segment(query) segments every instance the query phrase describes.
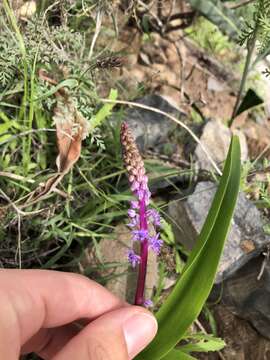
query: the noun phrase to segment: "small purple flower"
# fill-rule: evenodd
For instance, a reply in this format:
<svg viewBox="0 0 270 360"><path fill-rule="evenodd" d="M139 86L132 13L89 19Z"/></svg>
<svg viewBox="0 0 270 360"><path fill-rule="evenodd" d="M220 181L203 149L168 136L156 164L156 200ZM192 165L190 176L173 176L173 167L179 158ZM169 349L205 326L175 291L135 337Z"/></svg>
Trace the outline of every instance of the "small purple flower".
<svg viewBox="0 0 270 360"><path fill-rule="evenodd" d="M148 231L143 229L139 229L141 230L133 230L132 232L133 236L133 240L135 241L139 241L141 242L148 238Z"/></svg>
<svg viewBox="0 0 270 360"><path fill-rule="evenodd" d="M139 264L141 260L140 256L136 254L135 253L133 250L129 250L128 253L128 260L132 267L135 268L137 264Z"/></svg>
<svg viewBox="0 0 270 360"><path fill-rule="evenodd" d="M140 183L137 181L133 181L131 184L131 188L132 192L134 192L139 191L140 187Z"/></svg>
<svg viewBox="0 0 270 360"><path fill-rule="evenodd" d="M132 228L140 226L139 225L139 216L138 214L133 218L131 218L129 223L126 225Z"/></svg>
<svg viewBox="0 0 270 360"><path fill-rule="evenodd" d="M157 254L159 254L162 246L163 245L163 241L161 240L159 236L161 235L158 233L157 232L155 236L149 238L149 247Z"/></svg>
<svg viewBox="0 0 270 360"><path fill-rule="evenodd" d="M140 188L136 191L135 195L138 197L139 201L142 201L145 197L145 190L144 190Z"/></svg>
<svg viewBox="0 0 270 360"><path fill-rule="evenodd" d="M153 307L153 303L150 299L146 299L144 302L144 304L143 304L146 308Z"/></svg>
<svg viewBox="0 0 270 360"><path fill-rule="evenodd" d="M147 215L148 219L152 222L154 226L159 227L161 226L161 219L160 215L157 210L153 209L149 209L148 211L147 209Z"/></svg>
<svg viewBox="0 0 270 360"><path fill-rule="evenodd" d="M151 193L148 188L145 193L145 201L146 205L149 205L151 196Z"/></svg>
<svg viewBox="0 0 270 360"><path fill-rule="evenodd" d="M131 202L130 200L130 205L131 209L138 209L139 207L139 202L136 200L132 200Z"/></svg>
<svg viewBox="0 0 270 360"><path fill-rule="evenodd" d="M131 218L135 218L137 214L135 210L133 209L129 209L128 212L128 216Z"/></svg>

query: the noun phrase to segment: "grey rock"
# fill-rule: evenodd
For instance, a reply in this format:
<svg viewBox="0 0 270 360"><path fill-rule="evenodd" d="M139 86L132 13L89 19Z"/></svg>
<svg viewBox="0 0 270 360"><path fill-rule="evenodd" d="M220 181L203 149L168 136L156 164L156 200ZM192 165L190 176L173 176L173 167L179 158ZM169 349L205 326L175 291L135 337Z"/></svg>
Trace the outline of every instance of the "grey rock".
<svg viewBox="0 0 270 360"><path fill-rule="evenodd" d="M231 229L225 244L224 251L219 266L215 282L218 283L227 278L240 268L252 258L258 255L262 250L270 241L270 237L265 235L263 231L263 224L258 210L254 204L246 198L244 194L240 193L238 199L234 217L232 223ZM210 182L200 182L197 185L193 194L188 197L186 201L170 201L168 209L169 215L174 220L173 224L176 240L183 244L188 250L192 249L196 241L198 235L203 225L209 210L216 191L216 185Z"/></svg>
<svg viewBox="0 0 270 360"><path fill-rule="evenodd" d="M225 90L226 88L225 84L221 82L214 77L210 76L208 79L208 83L207 84L208 90L216 92L221 92Z"/></svg>
<svg viewBox="0 0 270 360"><path fill-rule="evenodd" d="M207 150L217 164L221 164L226 159L226 155L230 144L231 134L230 129L220 122L210 120L212 121L207 122L203 129L202 136L201 134L200 140L205 149ZM206 170L212 170L212 166L208 158L202 148L201 145L197 145L195 152L195 156L197 160L199 167Z"/></svg>
<svg viewBox="0 0 270 360"><path fill-rule="evenodd" d="M208 152L216 163L217 165L221 164L225 161L229 147L231 139L232 133L230 129L219 121L211 120L206 123L203 129L200 138L200 140L203 146ZM213 170L213 167L209 161L209 160L202 148L198 143L195 150L195 157L200 168L206 170ZM241 160L243 161L247 160L248 156L248 149L246 139L244 134L238 131L238 135L240 135L241 153Z"/></svg>
<svg viewBox="0 0 270 360"><path fill-rule="evenodd" d="M267 262L262 275L258 281L258 276L261 271L264 260L263 256L259 256L252 259L247 263L232 276L223 283L222 292L222 302L235 314L251 322L258 332L270 340L270 265L269 261Z"/></svg>
<svg viewBox="0 0 270 360"><path fill-rule="evenodd" d="M128 110L125 117L126 121L132 130L133 134L140 149L145 150L151 148L157 150L163 144L168 143L168 134L175 128L175 124L165 116L145 109L133 108ZM171 105L162 97L158 95L148 95L135 101L138 103L143 104L160 110L178 117L182 117L186 116Z"/></svg>

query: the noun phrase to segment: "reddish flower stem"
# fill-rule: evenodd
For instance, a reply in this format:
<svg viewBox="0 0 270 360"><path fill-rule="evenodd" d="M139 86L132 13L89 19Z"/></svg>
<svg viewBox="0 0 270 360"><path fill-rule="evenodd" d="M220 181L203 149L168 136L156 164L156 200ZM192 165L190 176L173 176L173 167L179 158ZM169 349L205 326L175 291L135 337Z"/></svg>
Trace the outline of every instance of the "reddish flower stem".
<svg viewBox="0 0 270 360"><path fill-rule="evenodd" d="M135 305L143 305L144 303L144 296L145 284L147 268L148 252L148 239L146 238L141 242L140 249L140 256L141 260L139 266L138 278L137 282L137 286L135 298ZM146 213L146 207L145 200L143 197L143 199L139 201L139 208L140 226L140 230L148 230L147 218Z"/></svg>

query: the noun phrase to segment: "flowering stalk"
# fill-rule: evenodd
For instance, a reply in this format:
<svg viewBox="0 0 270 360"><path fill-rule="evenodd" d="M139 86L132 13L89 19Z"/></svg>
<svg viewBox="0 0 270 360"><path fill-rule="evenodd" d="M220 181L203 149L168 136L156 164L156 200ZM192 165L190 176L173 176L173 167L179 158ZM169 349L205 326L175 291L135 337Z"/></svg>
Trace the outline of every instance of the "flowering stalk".
<svg viewBox="0 0 270 360"><path fill-rule="evenodd" d="M162 241L159 237L159 233L156 232L156 228L160 226L160 217L157 211L154 209L149 208L150 198L151 194L148 187L148 179L146 175L143 161L133 137L126 123L123 123L121 129L121 141L123 149L123 160L128 173L128 177L131 189L137 200L131 201L131 206L128 212L130 220L129 226L132 228L132 240L140 242L140 255L136 254L131 248L128 253L128 259L133 267L139 266L138 278L135 299L135 305L148 305L150 304L149 300L145 300L144 296L145 282L147 269L148 249L151 248L155 253L159 254L162 245Z"/></svg>

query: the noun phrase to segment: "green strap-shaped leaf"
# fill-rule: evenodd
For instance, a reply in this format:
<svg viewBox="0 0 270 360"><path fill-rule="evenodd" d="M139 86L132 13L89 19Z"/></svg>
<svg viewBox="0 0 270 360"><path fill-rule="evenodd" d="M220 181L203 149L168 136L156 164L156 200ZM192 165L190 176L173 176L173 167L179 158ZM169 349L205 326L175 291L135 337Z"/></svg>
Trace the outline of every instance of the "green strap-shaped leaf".
<svg viewBox="0 0 270 360"><path fill-rule="evenodd" d="M192 335L189 337L185 337L185 340L193 339L189 343L180 346L179 349L183 352L187 353L196 352L203 352L218 351L222 349L223 349L226 344L225 343L222 339L215 337L209 334L203 334L200 333Z"/></svg>
<svg viewBox="0 0 270 360"><path fill-rule="evenodd" d="M195 358L190 355L179 350L173 349L166 355L161 359L166 360L196 360Z"/></svg>
<svg viewBox="0 0 270 360"><path fill-rule="evenodd" d="M222 176L210 210L195 246L190 255L187 263L179 279L172 292L169 296L156 315L159 325L158 334L152 342L141 354L137 356L136 360L156 360L161 359L173 349L184 335L188 328L198 316L211 290L226 237L228 233L239 189L240 177L240 147L238 137L233 136Z"/></svg>
<svg viewBox="0 0 270 360"><path fill-rule="evenodd" d="M92 117L90 123L90 132L98 126L100 126L103 121L109 116L111 115L111 112L116 103L105 103L101 108L97 113L97 114ZM116 89L112 89L110 90L109 99L112 100L116 100L118 95L118 93Z"/></svg>
<svg viewBox="0 0 270 360"><path fill-rule="evenodd" d="M216 25L220 30L222 32L229 36L229 38L238 41L241 27L241 24L239 20L233 12L233 11L225 7L220 0L188 0L193 8L198 11L210 21Z"/></svg>

